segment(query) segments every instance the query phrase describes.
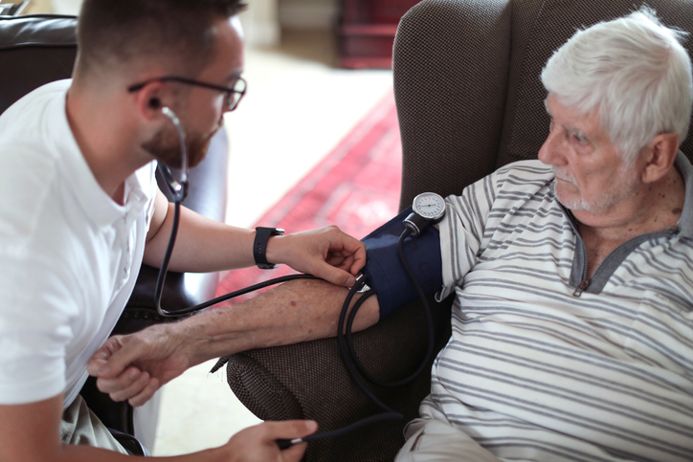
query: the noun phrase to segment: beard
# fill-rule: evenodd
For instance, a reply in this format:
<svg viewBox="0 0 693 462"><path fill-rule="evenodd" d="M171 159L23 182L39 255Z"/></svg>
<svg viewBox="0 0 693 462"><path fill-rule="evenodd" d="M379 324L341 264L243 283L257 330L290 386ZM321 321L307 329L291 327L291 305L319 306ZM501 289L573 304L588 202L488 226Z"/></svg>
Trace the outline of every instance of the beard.
<svg viewBox="0 0 693 462"><path fill-rule="evenodd" d="M182 168L182 153L178 135L174 128L167 130L161 130L155 134L152 138L141 145L144 150L149 153L158 161L163 163L171 168ZM208 150L211 139L217 132L221 128L221 124L211 132L205 135L189 133L186 137L186 144L188 160L188 166L193 167L199 164L204 158Z"/></svg>
<svg viewBox="0 0 693 462"><path fill-rule="evenodd" d="M621 170L614 176L614 180L607 191L602 192L598 197L592 200L588 200L579 190L575 178L566 172L554 168L555 179L553 185L554 192L557 199L563 206L572 211L584 211L593 214L599 214L607 211L623 200L635 194L638 189L638 179L634 172L629 169L625 168ZM574 188L579 192L572 197L564 197L559 191L558 183L558 179L570 184Z"/></svg>

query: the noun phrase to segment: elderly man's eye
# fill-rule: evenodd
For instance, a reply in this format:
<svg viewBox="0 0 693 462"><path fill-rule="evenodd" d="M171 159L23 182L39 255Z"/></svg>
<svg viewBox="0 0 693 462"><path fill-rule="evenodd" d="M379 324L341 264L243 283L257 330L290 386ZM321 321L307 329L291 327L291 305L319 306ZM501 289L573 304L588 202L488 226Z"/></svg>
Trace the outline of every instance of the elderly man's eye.
<svg viewBox="0 0 693 462"><path fill-rule="evenodd" d="M571 141L575 142L581 145L585 145L589 143L589 141L587 137L583 133L576 131L571 131L569 134Z"/></svg>

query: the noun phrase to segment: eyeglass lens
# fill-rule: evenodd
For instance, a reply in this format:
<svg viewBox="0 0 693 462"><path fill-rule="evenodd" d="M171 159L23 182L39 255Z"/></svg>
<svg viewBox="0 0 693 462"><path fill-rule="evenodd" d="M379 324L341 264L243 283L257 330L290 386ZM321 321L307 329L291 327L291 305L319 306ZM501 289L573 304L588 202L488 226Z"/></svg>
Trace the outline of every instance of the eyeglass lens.
<svg viewBox="0 0 693 462"><path fill-rule="evenodd" d="M228 91L226 95L225 102L226 110L229 111L235 110L240 101L243 97L246 90L246 82L242 79L238 79L235 83L233 87L233 91Z"/></svg>

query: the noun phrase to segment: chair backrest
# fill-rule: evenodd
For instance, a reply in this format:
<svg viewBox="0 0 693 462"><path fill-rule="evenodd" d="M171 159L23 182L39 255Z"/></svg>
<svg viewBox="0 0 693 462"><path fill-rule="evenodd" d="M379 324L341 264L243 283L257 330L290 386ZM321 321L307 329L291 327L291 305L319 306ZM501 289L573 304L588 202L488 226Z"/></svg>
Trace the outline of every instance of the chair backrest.
<svg viewBox="0 0 693 462"><path fill-rule="evenodd" d="M394 45L393 60L395 93L403 147L403 176L400 207L407 207L418 192L430 190L444 194L459 194L464 187L509 162L535 157L548 131L548 119L543 104L546 94L539 78L542 67L553 52L580 28L628 14L639 6L630 0L423 0L408 12L400 23ZM693 3L689 0L647 0L664 23L689 32L693 31ZM689 136L680 147L689 158L693 158L693 137ZM693 37L685 42L689 55L693 55Z"/></svg>
<svg viewBox="0 0 693 462"><path fill-rule="evenodd" d="M0 62L4 63L0 80L0 114L21 97L45 83L70 77L77 51L75 32L76 18L72 16L48 15L31 15L27 16L0 16Z"/></svg>

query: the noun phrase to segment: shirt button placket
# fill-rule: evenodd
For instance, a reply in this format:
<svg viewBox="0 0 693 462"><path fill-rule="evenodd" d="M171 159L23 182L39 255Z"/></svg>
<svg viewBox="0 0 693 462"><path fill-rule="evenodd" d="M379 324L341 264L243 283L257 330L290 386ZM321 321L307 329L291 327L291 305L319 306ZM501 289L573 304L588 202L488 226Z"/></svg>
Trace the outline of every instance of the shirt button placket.
<svg viewBox="0 0 693 462"><path fill-rule="evenodd" d="M122 232L123 242L125 251L123 258L122 276L123 284L125 283L130 274L131 248L131 232L130 228L131 222L129 213L126 213L123 217Z"/></svg>

